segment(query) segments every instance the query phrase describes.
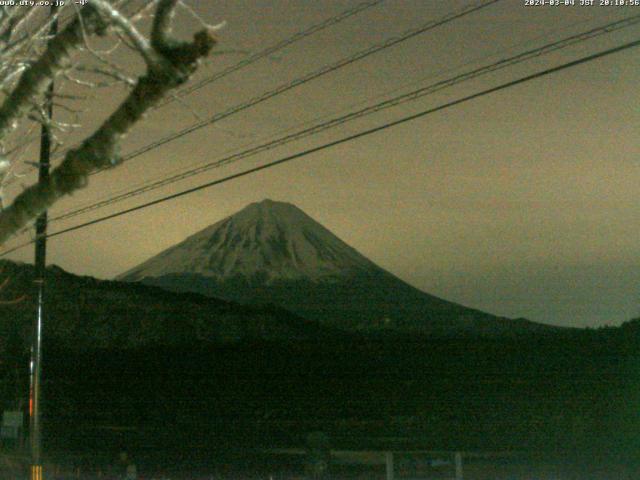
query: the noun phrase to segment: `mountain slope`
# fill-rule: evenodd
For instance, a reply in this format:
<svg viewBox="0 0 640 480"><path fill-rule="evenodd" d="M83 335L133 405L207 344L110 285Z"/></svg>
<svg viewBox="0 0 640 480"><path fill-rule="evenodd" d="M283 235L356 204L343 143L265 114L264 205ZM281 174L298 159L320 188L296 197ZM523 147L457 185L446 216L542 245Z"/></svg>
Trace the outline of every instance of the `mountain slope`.
<svg viewBox="0 0 640 480"><path fill-rule="evenodd" d="M224 281L238 279L268 284L284 280L301 280L322 281L360 272L365 273L379 268L296 207L290 204L266 200L260 203L254 203L234 215L224 219L192 236L118 277L130 281L136 281L146 277L156 277L179 273L187 273Z"/></svg>
<svg viewBox="0 0 640 480"><path fill-rule="evenodd" d="M78 349L125 349L149 346L178 346L202 343L234 343L244 339L281 340L326 338L334 333L314 323L274 307L248 307L195 294L179 294L144 285L102 280L74 275L54 266L47 269L45 338L53 345ZM2 290L0 300L9 300L26 296L23 301L7 304L0 302L0 351L10 337L14 341L28 337L36 311L33 266L0 260L1 277L10 281Z"/></svg>
<svg viewBox="0 0 640 480"><path fill-rule="evenodd" d="M268 303L280 306L306 318L344 329L363 331L390 330L436 334L478 333L487 334L514 334L545 330L549 327L522 320L500 318L441 299L418 290L376 265L292 204L266 200L248 206L239 212L208 227L118 277L120 280L150 284L176 291L190 291L244 303Z"/></svg>

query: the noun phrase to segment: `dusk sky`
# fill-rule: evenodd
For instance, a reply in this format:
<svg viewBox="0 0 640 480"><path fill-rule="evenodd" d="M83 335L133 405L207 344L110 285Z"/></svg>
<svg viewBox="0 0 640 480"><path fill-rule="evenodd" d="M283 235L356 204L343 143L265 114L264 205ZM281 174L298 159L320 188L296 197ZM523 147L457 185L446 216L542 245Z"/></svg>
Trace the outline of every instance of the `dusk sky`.
<svg viewBox="0 0 640 480"><path fill-rule="evenodd" d="M617 325L640 314L640 211L638 207L640 107L640 50L635 48L511 88L271 169L49 240L48 261L74 273L110 279L242 207L265 198L293 203L380 266L428 293L490 313L567 326ZM624 17L640 15L640 7L565 6L527 7L524 0L505 0L354 63L145 154L113 170L95 175L86 190L59 203L51 212L52 216L266 141L317 121L347 112ZM388 0L234 73L152 113L124 143L122 150L126 153L305 74L469 4L469 0ZM640 38L640 26L636 25L465 83L443 91L90 213L50 224L51 232L219 178L476 92L537 71ZM189 2L207 23L227 22L218 35L220 56L214 56L197 72L196 82L260 50L360 3L356 1L255 0ZM122 97L123 89L105 90L89 107L84 131L90 131ZM180 36L196 30L199 24L185 11L175 18ZM10 255L11 260L33 261L32 245ZM8 189L9 198L19 191L19 181ZM29 237L19 237L6 245L10 247ZM19 180L27 185L34 180L29 175ZM123 53L122 63L132 61Z"/></svg>

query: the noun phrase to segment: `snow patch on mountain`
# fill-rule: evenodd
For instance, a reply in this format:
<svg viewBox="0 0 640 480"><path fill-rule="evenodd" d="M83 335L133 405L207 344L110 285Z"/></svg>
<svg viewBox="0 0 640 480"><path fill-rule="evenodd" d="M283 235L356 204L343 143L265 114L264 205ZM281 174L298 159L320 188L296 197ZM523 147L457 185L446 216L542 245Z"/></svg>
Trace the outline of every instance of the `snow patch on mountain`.
<svg viewBox="0 0 640 480"><path fill-rule="evenodd" d="M372 270L381 271L379 267L341 240L294 205L288 203L266 200L251 204L242 210L204 229L118 277L128 281L135 281L167 275L189 273L219 280L242 278L268 284L280 280L297 280L326 281Z"/></svg>

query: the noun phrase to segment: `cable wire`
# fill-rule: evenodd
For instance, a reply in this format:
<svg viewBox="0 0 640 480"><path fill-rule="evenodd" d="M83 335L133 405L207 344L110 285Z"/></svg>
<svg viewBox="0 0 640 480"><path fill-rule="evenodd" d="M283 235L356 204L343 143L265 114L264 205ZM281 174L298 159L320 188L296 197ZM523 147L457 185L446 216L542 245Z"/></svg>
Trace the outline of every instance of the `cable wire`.
<svg viewBox="0 0 640 480"><path fill-rule="evenodd" d="M402 34L388 39L340 60L332 64L327 65L294 80L281 85L271 90L214 115L206 119L140 148L123 157L122 162L127 161L207 126L221 120L259 104L270 99L365 58L392 47L433 29L485 8L502 0L481 0L454 12L448 14L437 20L430 21L416 28L409 30ZM92 176L109 169L109 167L92 172Z"/></svg>
<svg viewBox="0 0 640 480"><path fill-rule="evenodd" d="M55 237L131 213L224 183L295 160L323 150L374 134L379 132L473 100L500 91L543 77L623 51L640 46L640 39L628 43L541 71L502 84L420 112L332 141L279 159L247 170L188 189L130 208L89 221L46 235L47 238ZM4 257L10 253L31 244L34 240L28 242L1 253L0 257Z"/></svg>
<svg viewBox="0 0 640 480"><path fill-rule="evenodd" d="M543 38L547 38L552 33L557 33L558 29L526 40L472 59L456 66L431 74L418 80L405 83L384 92L379 93L333 112L322 114L310 119L285 127L270 135L262 135L260 142L265 141L269 137L269 142L274 141L283 135L288 134L304 127L308 127L318 122L330 119L336 115L342 115L347 112L351 112L353 108L360 107L371 101L388 98L393 94L404 91L408 88L423 84L428 80L441 77L446 74L460 71L467 66L474 65L483 60L505 53L510 52L521 46ZM185 167L172 169L158 178L146 180L103 196L97 199L86 201L72 209L62 212L59 216L89 208L94 209L98 205L111 200L118 201L115 197L137 192L142 189L146 191L151 190L154 185L165 180L172 180L174 176L191 173L191 169L205 168L207 170L218 167L219 160L205 162L200 162L185 171ZM249 144L245 144L226 150L222 155L232 155L243 153L243 149L250 149L260 146L259 141L254 141ZM585 20L572 24L572 27L586 23Z"/></svg>
<svg viewBox="0 0 640 480"><path fill-rule="evenodd" d="M87 206L68 211L52 218L51 222L63 220L113 204L148 192L242 159L252 156L329 129L368 115L429 95L458 84L514 65L591 39L597 36L605 34L640 23L640 14L582 32L543 46L520 53L493 63L435 83L335 118L270 141L266 143L235 153L214 161L144 185L128 191L91 204Z"/></svg>
<svg viewBox="0 0 640 480"><path fill-rule="evenodd" d="M246 58L214 74L213 75L177 92L155 107L154 110L161 108L178 99L188 95L203 87L221 79L264 58L329 27L337 24L349 18L376 6L386 0L372 0L370 1L361 3L325 20L297 33ZM53 155L54 158L58 158L64 155L70 149L66 148ZM5 184L10 185L13 181L10 181ZM69 18L74 18L74 14Z"/></svg>
<svg viewBox="0 0 640 480"><path fill-rule="evenodd" d="M231 74L279 51L299 41L355 15L373 7L383 2L385 0L372 0L374 1L364 2L337 15L312 26L305 30L299 32L242 60L235 64L230 66L211 76L189 86L177 92L174 96L180 98L190 94L199 89ZM159 108L171 102L173 99L168 99L156 108Z"/></svg>

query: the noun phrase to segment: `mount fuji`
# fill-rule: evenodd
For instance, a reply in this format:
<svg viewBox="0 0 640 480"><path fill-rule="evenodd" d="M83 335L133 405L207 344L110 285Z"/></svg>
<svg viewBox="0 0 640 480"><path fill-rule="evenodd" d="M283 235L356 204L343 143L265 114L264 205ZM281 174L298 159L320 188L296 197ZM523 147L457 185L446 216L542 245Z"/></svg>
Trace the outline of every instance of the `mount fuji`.
<svg viewBox="0 0 640 480"><path fill-rule="evenodd" d="M193 292L242 303L277 305L308 319L345 330L370 332L378 330L448 335L465 333L489 335L522 334L545 331L552 328L522 319L510 319L499 317L447 301L418 290L375 264L292 204L267 200L249 205L238 212L204 229L119 276L118 280L144 283L179 292Z"/></svg>

